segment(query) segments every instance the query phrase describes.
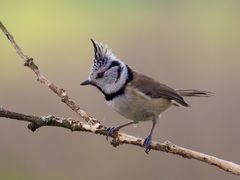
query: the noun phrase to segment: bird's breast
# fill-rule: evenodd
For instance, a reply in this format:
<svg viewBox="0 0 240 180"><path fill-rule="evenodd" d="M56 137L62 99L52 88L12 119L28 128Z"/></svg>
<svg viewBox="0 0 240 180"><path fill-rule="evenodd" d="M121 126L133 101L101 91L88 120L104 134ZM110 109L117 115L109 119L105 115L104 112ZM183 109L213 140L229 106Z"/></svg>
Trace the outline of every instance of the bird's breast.
<svg viewBox="0 0 240 180"><path fill-rule="evenodd" d="M171 106L171 101L163 98L153 99L149 97L138 91L138 90L131 87L127 87L124 92L125 93L116 97L110 101L107 101L107 104L113 109L126 118L130 119L134 121L143 121L154 120L154 118L158 117L160 113L164 111Z"/></svg>

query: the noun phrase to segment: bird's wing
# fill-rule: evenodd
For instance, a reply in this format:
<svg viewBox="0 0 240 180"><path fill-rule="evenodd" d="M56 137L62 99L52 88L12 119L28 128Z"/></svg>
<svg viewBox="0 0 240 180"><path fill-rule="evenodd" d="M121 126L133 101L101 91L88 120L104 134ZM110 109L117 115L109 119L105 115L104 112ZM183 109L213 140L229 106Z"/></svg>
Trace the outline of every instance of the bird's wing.
<svg viewBox="0 0 240 180"><path fill-rule="evenodd" d="M133 72L133 76L134 76L133 80L131 81L129 85L130 85L137 89L141 92L150 97L154 99L157 98L165 98L171 100L173 100L184 106L189 106L184 100L183 98L178 92L171 88L149 77L139 73Z"/></svg>

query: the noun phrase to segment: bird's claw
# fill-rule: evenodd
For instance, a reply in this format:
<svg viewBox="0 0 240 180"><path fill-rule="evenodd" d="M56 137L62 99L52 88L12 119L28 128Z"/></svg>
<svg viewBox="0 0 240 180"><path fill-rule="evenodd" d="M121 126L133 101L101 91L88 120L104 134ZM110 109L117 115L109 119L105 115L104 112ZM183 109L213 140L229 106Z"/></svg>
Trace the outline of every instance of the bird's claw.
<svg viewBox="0 0 240 180"><path fill-rule="evenodd" d="M150 149L151 144L151 140L152 138L150 134L144 141L143 145L145 149L145 152L148 154L150 152L151 148Z"/></svg>
<svg viewBox="0 0 240 180"><path fill-rule="evenodd" d="M108 137L112 135L118 131L118 128L114 127L110 127L106 129L107 133L106 138L107 141L108 139Z"/></svg>

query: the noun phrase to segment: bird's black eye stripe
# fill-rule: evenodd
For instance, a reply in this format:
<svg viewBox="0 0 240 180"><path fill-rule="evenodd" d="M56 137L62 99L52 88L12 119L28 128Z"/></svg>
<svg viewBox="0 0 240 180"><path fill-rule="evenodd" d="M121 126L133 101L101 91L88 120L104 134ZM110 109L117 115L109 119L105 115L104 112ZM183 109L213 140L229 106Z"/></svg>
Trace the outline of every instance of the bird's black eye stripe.
<svg viewBox="0 0 240 180"><path fill-rule="evenodd" d="M120 63L116 61L112 61L110 65L107 69L107 70L111 69L111 68L116 66L120 66Z"/></svg>
<svg viewBox="0 0 240 180"><path fill-rule="evenodd" d="M112 61L109 67L103 72L98 73L96 77L96 79L104 78L103 77L105 72L113 67L119 66L118 70L118 74L119 72L118 76L120 76L120 72L119 71L121 71L120 63L116 61Z"/></svg>

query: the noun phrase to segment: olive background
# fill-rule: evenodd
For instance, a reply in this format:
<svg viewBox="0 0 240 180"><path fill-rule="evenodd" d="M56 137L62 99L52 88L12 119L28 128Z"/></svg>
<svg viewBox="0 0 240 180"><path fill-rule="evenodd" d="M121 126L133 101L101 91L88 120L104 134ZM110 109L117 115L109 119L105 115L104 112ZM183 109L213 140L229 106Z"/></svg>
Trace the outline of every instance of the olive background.
<svg viewBox="0 0 240 180"><path fill-rule="evenodd" d="M12 0L6 1L0 0L0 19L12 34L25 53L33 58L43 74L58 86L66 89L70 97L79 104L82 108L108 126L113 126L126 122L125 118L108 108L100 92L95 87L81 87L79 83L87 78L93 59L93 50L90 38L107 44L117 56L135 70L150 76L174 88L184 89L191 88L206 90L216 93L212 98L185 98L191 107L173 107L168 112L164 113L155 130L153 139L162 142L168 140L178 145L222 158L233 162L240 163L239 116L240 85L239 81L240 57L240 4L238 0L208 1L166 1L162 0L100 1L95 0L89 1L65 0L55 1ZM174 155L161 152L151 151L149 155L145 154L143 149L125 144L114 149L104 137L86 133L72 132L63 128L43 127L33 133L27 129L27 123L9 119L0 118L0 179L8 180L69 179L113 179L117 180L126 179L186 179L201 180L205 179L232 180L237 178L217 168L195 160L190 160ZM0 32L0 104L7 109L28 114L41 115L53 114L57 116L79 118L76 114L60 101L61 100L44 86L37 82L33 73L25 67L6 37ZM122 130L125 132L143 138L149 133L151 122L142 122L135 129L131 126Z"/></svg>

